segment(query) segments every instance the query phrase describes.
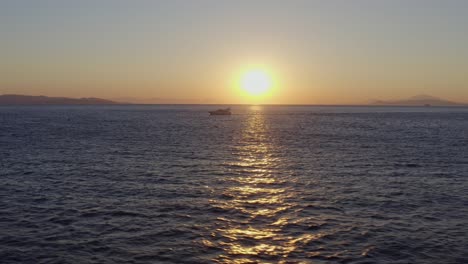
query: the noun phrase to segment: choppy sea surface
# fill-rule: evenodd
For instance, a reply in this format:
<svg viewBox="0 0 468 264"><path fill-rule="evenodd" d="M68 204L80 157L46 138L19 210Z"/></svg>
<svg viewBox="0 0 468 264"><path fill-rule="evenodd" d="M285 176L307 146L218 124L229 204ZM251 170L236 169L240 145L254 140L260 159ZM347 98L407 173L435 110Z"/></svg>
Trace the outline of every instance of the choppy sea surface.
<svg viewBox="0 0 468 264"><path fill-rule="evenodd" d="M337 107L235 106L231 116L209 116L208 111L219 107L213 106L46 106L0 107L0 263L468 263L468 108L410 107Z"/></svg>

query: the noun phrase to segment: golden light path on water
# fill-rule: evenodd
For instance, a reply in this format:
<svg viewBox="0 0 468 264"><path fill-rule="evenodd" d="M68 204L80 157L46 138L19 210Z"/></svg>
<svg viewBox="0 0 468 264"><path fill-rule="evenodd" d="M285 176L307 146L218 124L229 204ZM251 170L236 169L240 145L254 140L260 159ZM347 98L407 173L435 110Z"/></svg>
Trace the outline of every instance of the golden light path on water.
<svg viewBox="0 0 468 264"><path fill-rule="evenodd" d="M213 259L218 263L292 263L288 261L288 256L303 244L315 239L320 235L302 234L297 236L287 235L282 228L291 221L296 221L293 216L298 205L291 201L294 196L294 189L290 183L294 180L281 169L282 161L278 157L279 150L269 132L265 116L261 114L253 114L247 117L246 124L233 152L238 160L227 165L235 175L228 179L228 187L222 193L223 199L212 200L212 205L228 212L225 216L218 217L216 228L212 231L211 238L203 241L206 246L221 248L223 252ZM307 263L298 261L294 263Z"/></svg>

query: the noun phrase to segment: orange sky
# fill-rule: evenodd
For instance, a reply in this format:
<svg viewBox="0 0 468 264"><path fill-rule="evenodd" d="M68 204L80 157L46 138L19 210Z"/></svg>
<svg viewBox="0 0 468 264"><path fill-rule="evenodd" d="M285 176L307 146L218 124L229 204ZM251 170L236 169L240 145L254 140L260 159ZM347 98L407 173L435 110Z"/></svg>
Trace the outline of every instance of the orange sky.
<svg viewBox="0 0 468 264"><path fill-rule="evenodd" d="M390 3L376 3L372 1L339 2L332 4L322 1L221 1L201 0L196 3L186 1L128 2L109 3L45 1L50 5L40 5L33 1L0 3L0 31L2 35L0 70L0 93L79 97L96 97L127 100L138 98L147 102L184 103L255 103L278 104L361 104L373 99L398 99L420 94L428 94L460 102L468 102L468 38L466 31L468 3L451 1L444 3L426 0L424 5L397 0ZM253 99L242 92L236 84L242 73L252 65L259 65L270 73L275 85L267 95Z"/></svg>

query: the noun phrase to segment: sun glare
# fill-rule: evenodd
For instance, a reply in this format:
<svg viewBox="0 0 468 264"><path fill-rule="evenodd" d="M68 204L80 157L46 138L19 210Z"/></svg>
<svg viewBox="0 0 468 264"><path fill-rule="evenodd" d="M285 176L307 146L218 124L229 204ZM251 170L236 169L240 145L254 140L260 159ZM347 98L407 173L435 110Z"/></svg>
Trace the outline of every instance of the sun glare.
<svg viewBox="0 0 468 264"><path fill-rule="evenodd" d="M250 70L242 75L240 85L243 90L250 96L260 96L265 94L271 88L272 84L272 80L270 76L266 71L262 70Z"/></svg>

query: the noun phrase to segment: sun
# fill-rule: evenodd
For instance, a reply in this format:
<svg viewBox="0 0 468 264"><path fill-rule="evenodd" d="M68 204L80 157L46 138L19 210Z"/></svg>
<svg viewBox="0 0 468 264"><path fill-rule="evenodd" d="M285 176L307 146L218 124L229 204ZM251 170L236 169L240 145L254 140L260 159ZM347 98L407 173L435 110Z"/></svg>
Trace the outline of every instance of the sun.
<svg viewBox="0 0 468 264"><path fill-rule="evenodd" d="M250 96L260 96L266 94L272 85L272 79L270 75L264 70L260 69L256 69L254 70L250 70L246 72L241 76L240 85L243 90Z"/></svg>

